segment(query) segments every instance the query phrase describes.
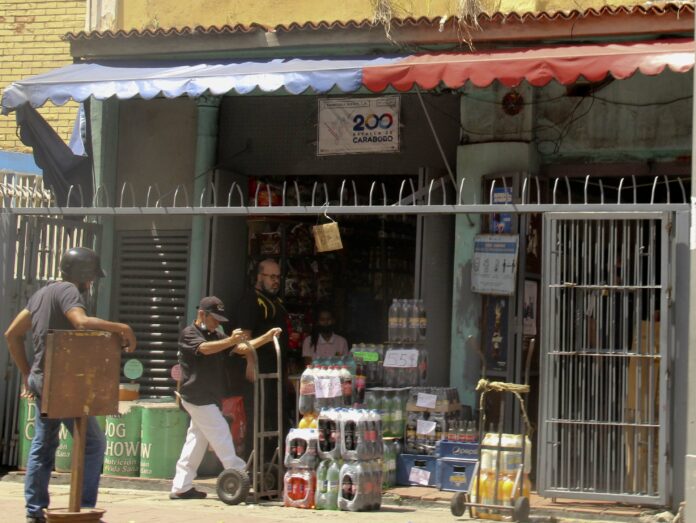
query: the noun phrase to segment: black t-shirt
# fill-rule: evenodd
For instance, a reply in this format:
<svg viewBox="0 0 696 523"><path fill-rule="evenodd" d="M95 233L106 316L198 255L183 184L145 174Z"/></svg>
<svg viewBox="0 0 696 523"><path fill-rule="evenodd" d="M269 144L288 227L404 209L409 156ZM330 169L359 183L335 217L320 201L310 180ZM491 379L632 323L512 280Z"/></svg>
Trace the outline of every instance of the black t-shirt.
<svg viewBox="0 0 696 523"><path fill-rule="evenodd" d="M32 338L34 350L34 356L30 372L36 389L31 391L38 396L42 394L46 342L46 337L49 331L56 330L74 330L73 326L65 315L69 310L76 307L86 309L83 298L76 286L69 282L60 281L49 283L31 296L25 308L31 314L32 328Z"/></svg>
<svg viewBox="0 0 696 523"><path fill-rule="evenodd" d="M179 393L184 400L195 405L204 405L215 404L219 406L222 399L226 393L226 367L233 365L239 365L243 363L242 358L236 355L230 356L229 349L210 355L203 355L198 350L201 344L208 341L216 341L227 337L218 331L209 332L203 327L199 327L194 323L183 329L180 334L178 357L182 372Z"/></svg>
<svg viewBox="0 0 696 523"><path fill-rule="evenodd" d="M251 337L255 338L265 333L272 328L278 327L284 330L279 339L283 366L286 358L287 338L287 312L279 297L270 297L258 289L249 289L242 297L237 308L235 327L251 331ZM276 372L277 362L273 344L269 343L257 349L260 373Z"/></svg>

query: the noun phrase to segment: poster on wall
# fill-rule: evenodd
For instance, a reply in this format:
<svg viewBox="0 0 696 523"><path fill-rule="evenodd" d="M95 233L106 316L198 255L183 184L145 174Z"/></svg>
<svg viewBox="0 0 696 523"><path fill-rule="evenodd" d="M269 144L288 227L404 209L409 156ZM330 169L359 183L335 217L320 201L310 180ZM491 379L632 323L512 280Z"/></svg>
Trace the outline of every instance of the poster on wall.
<svg viewBox="0 0 696 523"><path fill-rule="evenodd" d="M524 285L523 312L523 332L524 336L536 336L537 332L537 314L538 292L538 286L537 281L525 280Z"/></svg>
<svg viewBox="0 0 696 523"><path fill-rule="evenodd" d="M472 270L471 283L472 291L483 294L504 295L508 296L514 294L515 288L519 239L518 235L508 235L499 234L495 235L477 235L474 242L474 253L472 261Z"/></svg>
<svg viewBox="0 0 696 523"><path fill-rule="evenodd" d="M347 154L376 153L391 153L400 151L399 130L400 98L397 94L388 96L351 98L319 98L317 156Z"/></svg>
<svg viewBox="0 0 696 523"><path fill-rule="evenodd" d="M486 351L485 352L487 368L490 371L497 371L501 372L507 369L508 324L508 310L509 298L497 296L486 296L484 302Z"/></svg>
<svg viewBox="0 0 696 523"><path fill-rule="evenodd" d="M494 213L490 222L490 228L489 232L493 234L511 234L513 230L512 214L508 213L499 213ZM495 187L493 190L493 204L511 204L513 200L512 187Z"/></svg>

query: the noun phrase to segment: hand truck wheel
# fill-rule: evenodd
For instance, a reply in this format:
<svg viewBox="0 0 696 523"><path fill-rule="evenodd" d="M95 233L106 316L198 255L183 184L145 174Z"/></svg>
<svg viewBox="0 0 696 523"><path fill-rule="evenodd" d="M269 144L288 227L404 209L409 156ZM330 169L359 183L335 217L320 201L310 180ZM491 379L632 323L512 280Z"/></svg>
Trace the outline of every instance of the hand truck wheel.
<svg viewBox="0 0 696 523"><path fill-rule="evenodd" d="M229 505L236 505L246 500L248 494L250 489L250 482L249 477L245 471L234 469L225 469L219 476L217 482L217 493L220 500Z"/></svg>
<svg viewBox="0 0 696 523"><path fill-rule="evenodd" d="M467 499L466 493L462 492L457 492L452 498L450 506L451 512L455 517L459 517L463 516L466 509L466 505Z"/></svg>
<svg viewBox="0 0 696 523"><path fill-rule="evenodd" d="M513 520L519 522L525 522L529 521L530 507L530 503L528 498L524 496L519 496L521 497L516 498L514 503L513 510Z"/></svg>

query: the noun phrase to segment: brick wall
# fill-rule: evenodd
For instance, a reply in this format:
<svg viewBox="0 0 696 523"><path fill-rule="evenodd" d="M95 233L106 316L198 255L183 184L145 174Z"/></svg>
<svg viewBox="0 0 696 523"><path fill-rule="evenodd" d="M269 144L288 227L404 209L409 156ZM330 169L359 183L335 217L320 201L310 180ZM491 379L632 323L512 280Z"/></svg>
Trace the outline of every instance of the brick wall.
<svg viewBox="0 0 696 523"><path fill-rule="evenodd" d="M72 62L69 52L69 44L61 39L67 32L83 30L85 26L86 8L86 0L0 0L0 90L14 81L29 76L39 74ZM71 103L57 108L49 102L39 111L62 138L67 140L70 136L76 113L77 104ZM12 114L8 116L0 116L0 150L27 152L28 150L16 136L15 116Z"/></svg>

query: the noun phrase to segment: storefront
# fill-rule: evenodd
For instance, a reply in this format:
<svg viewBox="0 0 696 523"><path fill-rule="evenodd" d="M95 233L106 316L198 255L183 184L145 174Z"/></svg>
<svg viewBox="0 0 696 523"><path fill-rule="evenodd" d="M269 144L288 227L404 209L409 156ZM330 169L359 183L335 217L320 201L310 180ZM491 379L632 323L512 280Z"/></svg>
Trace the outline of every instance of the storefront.
<svg viewBox="0 0 696 523"><path fill-rule="evenodd" d="M686 201L636 194L643 178L634 183L636 199L625 197L620 185L601 172L588 184L584 177L559 178L560 159L551 155L553 166L525 135L525 123L538 122L543 109L529 102L538 114L519 109L529 100L552 98L542 87L554 79L554 86L574 83L580 74L592 80L629 77L637 71L658 76L666 66L681 74L693 67L692 41L550 47L512 52L414 56L401 59L321 60L268 61L263 63L231 62L207 67L119 67L112 64L76 64L45 79L39 78L6 90L2 106L9 111L28 101L35 105L91 97L97 181L93 206L17 209L17 213L97 216L103 224L102 250L105 259L113 259L114 284L100 295L102 311L121 320L139 322L138 333L149 347L146 389L151 396L169 392L173 383L168 373L176 358L176 334L181 323L190 319L199 295L214 292L233 304L247 282L252 262L269 255L283 261L283 292L296 315L296 328L307 329L306 312L314 302L330 298L338 310L340 326L353 343L385 340L388 307L393 298L424 298L428 314L429 384L457 386L462 403L476 409L474 388L482 372L476 345L484 351L489 377L511 382L524 380L526 348L534 337L543 359L553 349L542 322L545 282L553 284L542 259L553 252L542 223L549 212L613 212L630 203L634 212L684 212ZM320 156L320 103L350 97L357 101L388 96L399 98L399 152ZM473 255L478 234L513 234L518 255L511 289L495 294L487 286L472 288ZM505 98L509 119L499 119L502 129L483 129L488 140L471 140L481 100L467 100L474 94L497 97L499 89L518 94ZM346 247L342 254L314 255L307 228L327 218L339 221ZM665 503L666 490L645 492L637 486L635 496ZM542 369L532 365L532 389L543 390ZM536 418L541 425L555 415L544 407ZM680 195L671 181L658 187ZM540 445L553 444L553 435L546 434ZM582 59L597 55L601 47L604 60ZM608 498L617 489L607 484ZM512 408L507 423L515 422Z"/></svg>

